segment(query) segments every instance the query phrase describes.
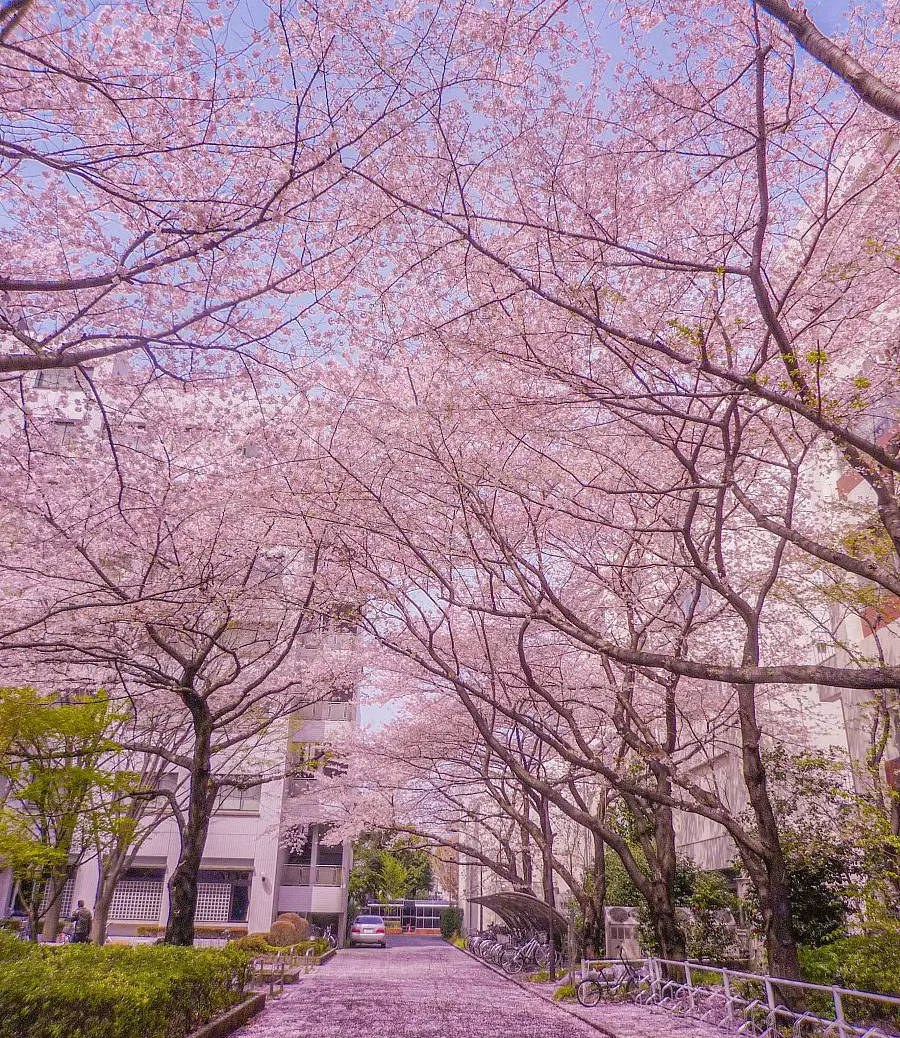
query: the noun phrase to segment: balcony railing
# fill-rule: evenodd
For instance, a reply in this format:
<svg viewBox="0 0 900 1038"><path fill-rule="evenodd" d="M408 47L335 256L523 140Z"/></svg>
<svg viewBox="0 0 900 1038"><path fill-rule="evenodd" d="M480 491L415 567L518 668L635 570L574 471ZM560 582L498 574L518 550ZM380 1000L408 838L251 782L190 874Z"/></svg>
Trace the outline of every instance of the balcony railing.
<svg viewBox="0 0 900 1038"><path fill-rule="evenodd" d="M282 886L308 886L312 883L317 886L338 887L342 885L342 875L343 871L341 866L320 866L313 870L309 865L301 865L287 864L283 866L281 881Z"/></svg>
<svg viewBox="0 0 900 1038"><path fill-rule="evenodd" d="M300 865L288 864L283 866L281 881L282 885L297 886L306 886L310 885L311 868L307 865Z"/></svg>

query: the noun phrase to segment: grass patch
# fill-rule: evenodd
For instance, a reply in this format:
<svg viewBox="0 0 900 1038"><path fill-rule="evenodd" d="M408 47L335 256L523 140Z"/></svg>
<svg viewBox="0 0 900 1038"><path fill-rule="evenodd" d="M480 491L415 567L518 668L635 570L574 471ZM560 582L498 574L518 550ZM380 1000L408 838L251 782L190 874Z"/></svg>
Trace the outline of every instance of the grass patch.
<svg viewBox="0 0 900 1038"><path fill-rule="evenodd" d="M554 1002L569 1001L576 1001L576 993L575 986L571 983L567 982L557 987L552 996Z"/></svg>

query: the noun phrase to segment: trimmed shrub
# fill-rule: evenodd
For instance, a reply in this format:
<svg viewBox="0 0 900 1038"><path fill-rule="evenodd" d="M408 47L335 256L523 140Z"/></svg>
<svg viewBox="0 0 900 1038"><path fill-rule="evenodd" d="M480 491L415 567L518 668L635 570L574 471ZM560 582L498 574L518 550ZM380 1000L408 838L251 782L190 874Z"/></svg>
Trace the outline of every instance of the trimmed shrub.
<svg viewBox="0 0 900 1038"><path fill-rule="evenodd" d="M253 933L230 942L227 947L232 948L252 954L263 954L271 950L267 935L263 933Z"/></svg>
<svg viewBox="0 0 900 1038"><path fill-rule="evenodd" d="M252 934L228 943L227 947L248 953L253 956L264 955L269 955L273 956L287 952L301 956L310 951L317 957L324 955L329 949L328 942L323 938L301 941L291 945L272 945L266 934Z"/></svg>
<svg viewBox="0 0 900 1038"><path fill-rule="evenodd" d="M275 922L288 921L292 923L297 933L297 941L303 941L308 940L310 935L310 925L308 920L293 912L281 913Z"/></svg>
<svg viewBox="0 0 900 1038"><path fill-rule="evenodd" d="M287 920L276 920L271 927L268 936L268 941L271 946L278 948L286 948L298 943L300 939L297 931L293 923Z"/></svg>
<svg viewBox="0 0 900 1038"><path fill-rule="evenodd" d="M235 949L199 950L188 948L73 945L30 947L19 942L27 952L16 959L5 957L0 963L0 1038L135 1038L182 1038L242 999L249 956Z"/></svg>
<svg viewBox="0 0 900 1038"><path fill-rule="evenodd" d="M442 937L448 940L457 935L461 932L462 920L462 912L458 907L452 906L451 907L443 908L440 913L440 929Z"/></svg>

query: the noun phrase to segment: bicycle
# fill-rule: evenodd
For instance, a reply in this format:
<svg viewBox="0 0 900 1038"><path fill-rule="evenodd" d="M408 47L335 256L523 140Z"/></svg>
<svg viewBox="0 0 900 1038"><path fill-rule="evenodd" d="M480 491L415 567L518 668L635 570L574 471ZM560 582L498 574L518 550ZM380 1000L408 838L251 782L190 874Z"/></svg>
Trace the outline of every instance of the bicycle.
<svg viewBox="0 0 900 1038"><path fill-rule="evenodd" d="M638 991L646 978L622 957L621 963L598 970L591 971L576 987L576 997L581 1005L590 1008L596 1006L605 993L608 998L617 998Z"/></svg>
<svg viewBox="0 0 900 1038"><path fill-rule="evenodd" d="M544 969L549 963L550 952L549 946L541 942L536 936L532 936L529 940L517 946L506 946L501 954L500 964L507 973L513 974L521 972L528 966L533 965Z"/></svg>

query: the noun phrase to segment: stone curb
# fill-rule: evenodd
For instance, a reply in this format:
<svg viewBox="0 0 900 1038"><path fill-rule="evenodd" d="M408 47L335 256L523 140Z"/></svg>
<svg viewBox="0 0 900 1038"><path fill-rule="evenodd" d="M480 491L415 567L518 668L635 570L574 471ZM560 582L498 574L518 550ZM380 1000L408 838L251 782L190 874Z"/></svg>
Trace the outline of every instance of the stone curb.
<svg viewBox="0 0 900 1038"><path fill-rule="evenodd" d="M257 1014L265 1007L266 999L266 994L261 992L253 995L212 1020L191 1034L187 1038L224 1038Z"/></svg>
<svg viewBox="0 0 900 1038"><path fill-rule="evenodd" d="M601 1024L583 1017L564 1003L555 1001L548 995L536 989L534 985L527 982L518 980L515 976L509 975L499 968L475 955L466 949L462 949L450 942L446 942L471 959L500 976L505 980L514 984L532 996L537 997L559 1009L574 1019L594 1029L608 1038L620 1038L618 1033Z"/></svg>

